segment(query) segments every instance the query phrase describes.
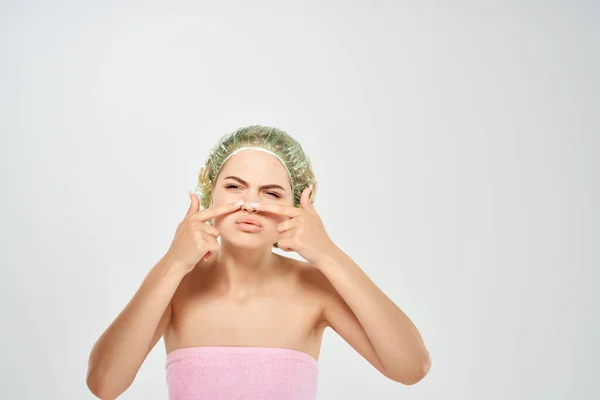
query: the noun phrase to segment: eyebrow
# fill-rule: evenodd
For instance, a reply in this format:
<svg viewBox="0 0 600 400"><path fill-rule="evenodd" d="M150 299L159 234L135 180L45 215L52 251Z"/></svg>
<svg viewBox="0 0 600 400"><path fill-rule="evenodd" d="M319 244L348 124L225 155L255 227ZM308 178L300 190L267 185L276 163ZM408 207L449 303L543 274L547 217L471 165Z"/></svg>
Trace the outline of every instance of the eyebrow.
<svg viewBox="0 0 600 400"><path fill-rule="evenodd" d="M281 186L276 184L270 184L261 186L260 185L260 189L270 189L274 188L283 190L285 193L285 189ZM223 179L231 179L235 180L244 185L248 186L248 183L242 179L238 177L234 176L228 176Z"/></svg>

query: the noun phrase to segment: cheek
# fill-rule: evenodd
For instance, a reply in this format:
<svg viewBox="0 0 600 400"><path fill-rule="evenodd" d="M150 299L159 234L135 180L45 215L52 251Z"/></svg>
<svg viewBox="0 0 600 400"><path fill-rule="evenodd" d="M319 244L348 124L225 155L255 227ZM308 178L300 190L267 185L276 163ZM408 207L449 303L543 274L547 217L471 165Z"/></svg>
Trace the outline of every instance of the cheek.
<svg viewBox="0 0 600 400"><path fill-rule="evenodd" d="M235 201L239 200L241 192L237 193L233 191L222 190L221 188L217 188L217 190L213 191L212 196L213 204L216 205L227 203L235 202Z"/></svg>
<svg viewBox="0 0 600 400"><path fill-rule="evenodd" d="M223 194L219 193L218 194L214 193L212 199L212 204L215 205L223 204L226 200L226 196L223 196Z"/></svg>
<svg viewBox="0 0 600 400"><path fill-rule="evenodd" d="M223 216L220 216L213 219L213 226L218 229L221 233L230 231L231 229L235 228L235 220L232 216L228 216L227 215Z"/></svg>
<svg viewBox="0 0 600 400"><path fill-rule="evenodd" d="M220 230L223 225L223 224L230 215L220 215L222 216L215 217L212 221L212 225L216 227L216 228ZM215 196L212 200L212 207L227 203L229 203L232 201L222 196Z"/></svg>

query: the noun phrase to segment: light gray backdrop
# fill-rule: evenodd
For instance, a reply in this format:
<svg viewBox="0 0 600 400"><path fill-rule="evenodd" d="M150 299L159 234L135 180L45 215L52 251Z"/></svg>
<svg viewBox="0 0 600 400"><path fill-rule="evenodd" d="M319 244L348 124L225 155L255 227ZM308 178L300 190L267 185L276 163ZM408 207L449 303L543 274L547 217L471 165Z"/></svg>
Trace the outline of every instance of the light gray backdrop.
<svg viewBox="0 0 600 400"><path fill-rule="evenodd" d="M598 246L599 54L598 5L591 1L454 2L305 2L300 5L282 1L229 2L4 2L0 9L0 95L2 243L0 397L8 399L92 399L85 382L88 355L95 341L131 298L154 263L164 254L189 203L188 194L211 145L223 134L250 123L278 126L298 138L311 158L320 184L316 205L331 236L416 323L433 357L431 373L417 385L406 387L382 376L331 330L326 330L320 362L319 399L598 399L598 282ZM167 399L162 339L147 359L124 399Z"/></svg>

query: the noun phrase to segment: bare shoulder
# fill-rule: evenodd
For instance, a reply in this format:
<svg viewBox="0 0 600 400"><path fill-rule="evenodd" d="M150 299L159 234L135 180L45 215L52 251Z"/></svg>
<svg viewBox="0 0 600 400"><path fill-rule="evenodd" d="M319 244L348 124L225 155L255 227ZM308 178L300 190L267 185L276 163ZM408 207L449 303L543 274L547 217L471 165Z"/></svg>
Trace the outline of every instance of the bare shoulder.
<svg viewBox="0 0 600 400"><path fill-rule="evenodd" d="M304 283L312 290L320 292L326 292L329 288L330 284L328 280L324 274L318 269L309 263L304 261L298 261L298 272L299 276Z"/></svg>
<svg viewBox="0 0 600 400"><path fill-rule="evenodd" d="M313 291L318 291L326 288L327 283L327 279L323 273L308 262L289 258L282 257L285 258L284 264L287 270L291 273L297 282L302 286L304 290Z"/></svg>
<svg viewBox="0 0 600 400"><path fill-rule="evenodd" d="M303 276L303 280L307 289L314 297L318 299L321 314L320 323L323 327L333 327L331 320L332 316L337 316L344 315L350 319L356 318L348 305L326 275L317 268L307 262L299 262L299 274Z"/></svg>
<svg viewBox="0 0 600 400"><path fill-rule="evenodd" d="M320 323L328 325L324 317L323 312L326 307L339 299L339 295L336 290L326 276L317 268L305 261L294 260L291 262L295 278L303 292L311 299L316 301L321 313Z"/></svg>

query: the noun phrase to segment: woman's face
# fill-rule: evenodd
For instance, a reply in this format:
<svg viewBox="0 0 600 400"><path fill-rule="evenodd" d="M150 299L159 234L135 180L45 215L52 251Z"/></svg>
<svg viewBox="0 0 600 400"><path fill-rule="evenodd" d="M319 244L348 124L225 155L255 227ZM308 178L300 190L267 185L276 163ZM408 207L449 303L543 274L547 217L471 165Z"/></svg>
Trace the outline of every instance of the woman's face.
<svg viewBox="0 0 600 400"><path fill-rule="evenodd" d="M240 152L228 159L221 169L213 190L213 205L236 202L243 199L246 205L253 203L273 203L293 206L294 202L289 176L283 164L273 155L257 150L248 149ZM212 224L219 230L222 239L230 242L239 247L251 248L270 247L279 240L279 233L276 225L289 217L259 211L252 214L242 209L235 212L215 218ZM251 217L259 222L263 226L256 229L235 222L242 217Z"/></svg>

